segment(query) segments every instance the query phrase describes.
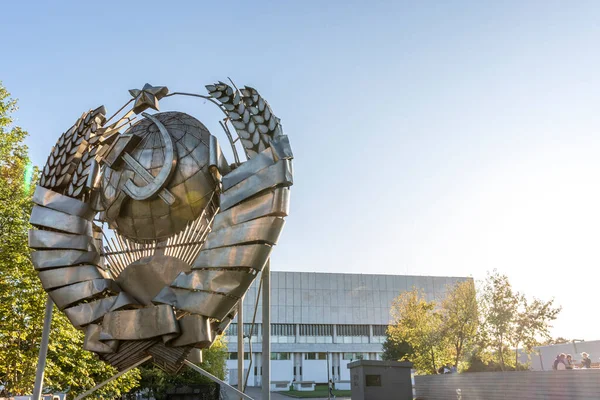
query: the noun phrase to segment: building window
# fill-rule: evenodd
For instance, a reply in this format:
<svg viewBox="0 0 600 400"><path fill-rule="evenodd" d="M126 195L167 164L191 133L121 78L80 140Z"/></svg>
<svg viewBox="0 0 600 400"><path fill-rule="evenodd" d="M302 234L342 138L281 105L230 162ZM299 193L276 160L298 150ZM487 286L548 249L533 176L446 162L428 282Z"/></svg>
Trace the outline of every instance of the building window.
<svg viewBox="0 0 600 400"><path fill-rule="evenodd" d="M244 334L246 337L250 337L250 332L252 329L252 337L257 337L261 336L262 332L261 328L261 324L254 324L253 329L251 323L244 323ZM238 332L238 323L231 323L227 329L224 335L231 336L237 336Z"/></svg>
<svg viewBox="0 0 600 400"><path fill-rule="evenodd" d="M290 353L282 352L275 352L271 353L271 360L290 360Z"/></svg>
<svg viewBox="0 0 600 400"><path fill-rule="evenodd" d="M299 336L333 336L333 330L332 325L328 324L299 324Z"/></svg>
<svg viewBox="0 0 600 400"><path fill-rule="evenodd" d="M236 352L232 352L228 353L228 359L231 360L237 360L238 358L238 353ZM250 353L246 352L244 354L244 360L249 360L250 358Z"/></svg>
<svg viewBox="0 0 600 400"><path fill-rule="evenodd" d="M225 334L228 336L236 336L237 334L237 324L235 323L231 323L226 330Z"/></svg>
<svg viewBox="0 0 600 400"><path fill-rule="evenodd" d="M289 336L294 337L296 334L296 325L294 324L271 324L271 335L274 336Z"/></svg>
<svg viewBox="0 0 600 400"><path fill-rule="evenodd" d="M305 353L305 360L326 360L327 358L327 353L319 352L321 353Z"/></svg>
<svg viewBox="0 0 600 400"><path fill-rule="evenodd" d="M244 334L248 337L250 337L250 333L252 330L252 336L258 336L262 335L261 324L255 323L253 327L251 323L244 323Z"/></svg>
<svg viewBox="0 0 600 400"><path fill-rule="evenodd" d="M359 353L343 353L342 358L343 360L347 360L351 361L356 360L362 360L363 358L363 354Z"/></svg>
<svg viewBox="0 0 600 400"><path fill-rule="evenodd" d="M386 336L387 326L388 325L373 325L373 336Z"/></svg>
<svg viewBox="0 0 600 400"><path fill-rule="evenodd" d="M369 337L369 325L337 325L336 329L337 331L337 336L346 336L350 337L355 336L364 336Z"/></svg>

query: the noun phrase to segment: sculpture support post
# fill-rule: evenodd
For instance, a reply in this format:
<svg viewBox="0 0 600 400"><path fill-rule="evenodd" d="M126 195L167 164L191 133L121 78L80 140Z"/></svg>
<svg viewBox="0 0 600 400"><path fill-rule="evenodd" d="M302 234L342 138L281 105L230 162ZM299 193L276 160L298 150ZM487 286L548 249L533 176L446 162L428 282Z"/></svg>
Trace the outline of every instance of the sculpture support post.
<svg viewBox="0 0 600 400"><path fill-rule="evenodd" d="M270 325L270 258L263 269L262 275L263 285L263 304L262 302L263 310L263 318L262 353L262 400L270 400L270 361L271 355L270 338L271 334Z"/></svg>
<svg viewBox="0 0 600 400"><path fill-rule="evenodd" d="M53 302L48 295L46 305L42 335L38 359L34 389L32 399L35 400L39 400L42 392L44 376L44 372L46 361L52 317L53 307Z"/></svg>
<svg viewBox="0 0 600 400"><path fill-rule="evenodd" d="M244 340L243 305L243 297L241 297L238 303L238 312L237 316L238 322L237 340L238 352L238 390L244 393Z"/></svg>
<svg viewBox="0 0 600 400"><path fill-rule="evenodd" d="M331 384L332 386L332 381L330 377L330 354L328 350L327 355L327 376L328 394L328 400L332 399L331 398L331 391L329 388Z"/></svg>

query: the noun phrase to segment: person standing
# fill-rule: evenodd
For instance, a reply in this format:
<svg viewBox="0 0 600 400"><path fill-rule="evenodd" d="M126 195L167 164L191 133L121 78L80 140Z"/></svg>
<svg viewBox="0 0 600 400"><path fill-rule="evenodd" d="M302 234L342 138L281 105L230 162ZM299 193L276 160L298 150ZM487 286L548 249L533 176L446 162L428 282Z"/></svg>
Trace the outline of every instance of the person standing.
<svg viewBox="0 0 600 400"><path fill-rule="evenodd" d="M329 395L334 399L336 398L334 393L333 392L334 385L332 380L330 379L328 383Z"/></svg>
<svg viewBox="0 0 600 400"><path fill-rule="evenodd" d="M589 357L588 353L585 352L581 353L582 357L583 357L581 363L581 368L585 368L587 369L591 368L591 360Z"/></svg>

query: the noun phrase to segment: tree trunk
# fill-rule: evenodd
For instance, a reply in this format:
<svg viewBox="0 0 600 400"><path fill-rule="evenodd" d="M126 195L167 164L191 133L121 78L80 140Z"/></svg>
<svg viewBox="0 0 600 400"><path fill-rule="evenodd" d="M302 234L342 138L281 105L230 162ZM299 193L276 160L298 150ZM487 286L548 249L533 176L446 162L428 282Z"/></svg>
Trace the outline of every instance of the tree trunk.
<svg viewBox="0 0 600 400"><path fill-rule="evenodd" d="M455 365L458 369L458 365L462 351L462 343L463 342L459 341L456 346L456 357L454 366Z"/></svg>

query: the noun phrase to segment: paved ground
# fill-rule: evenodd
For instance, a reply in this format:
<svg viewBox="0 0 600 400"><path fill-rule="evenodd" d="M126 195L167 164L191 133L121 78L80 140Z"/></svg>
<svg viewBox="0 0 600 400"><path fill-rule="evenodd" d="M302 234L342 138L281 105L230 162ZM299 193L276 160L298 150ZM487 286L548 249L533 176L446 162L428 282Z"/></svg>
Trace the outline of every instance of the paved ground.
<svg viewBox="0 0 600 400"><path fill-rule="evenodd" d="M255 400L262 400L261 391L263 390L259 387L248 387L245 392ZM294 398L282 395L276 392L271 392L271 400L294 400ZM337 400L351 400L351 397L337 397ZM311 399L314 400L327 400L327 397L320 399Z"/></svg>

